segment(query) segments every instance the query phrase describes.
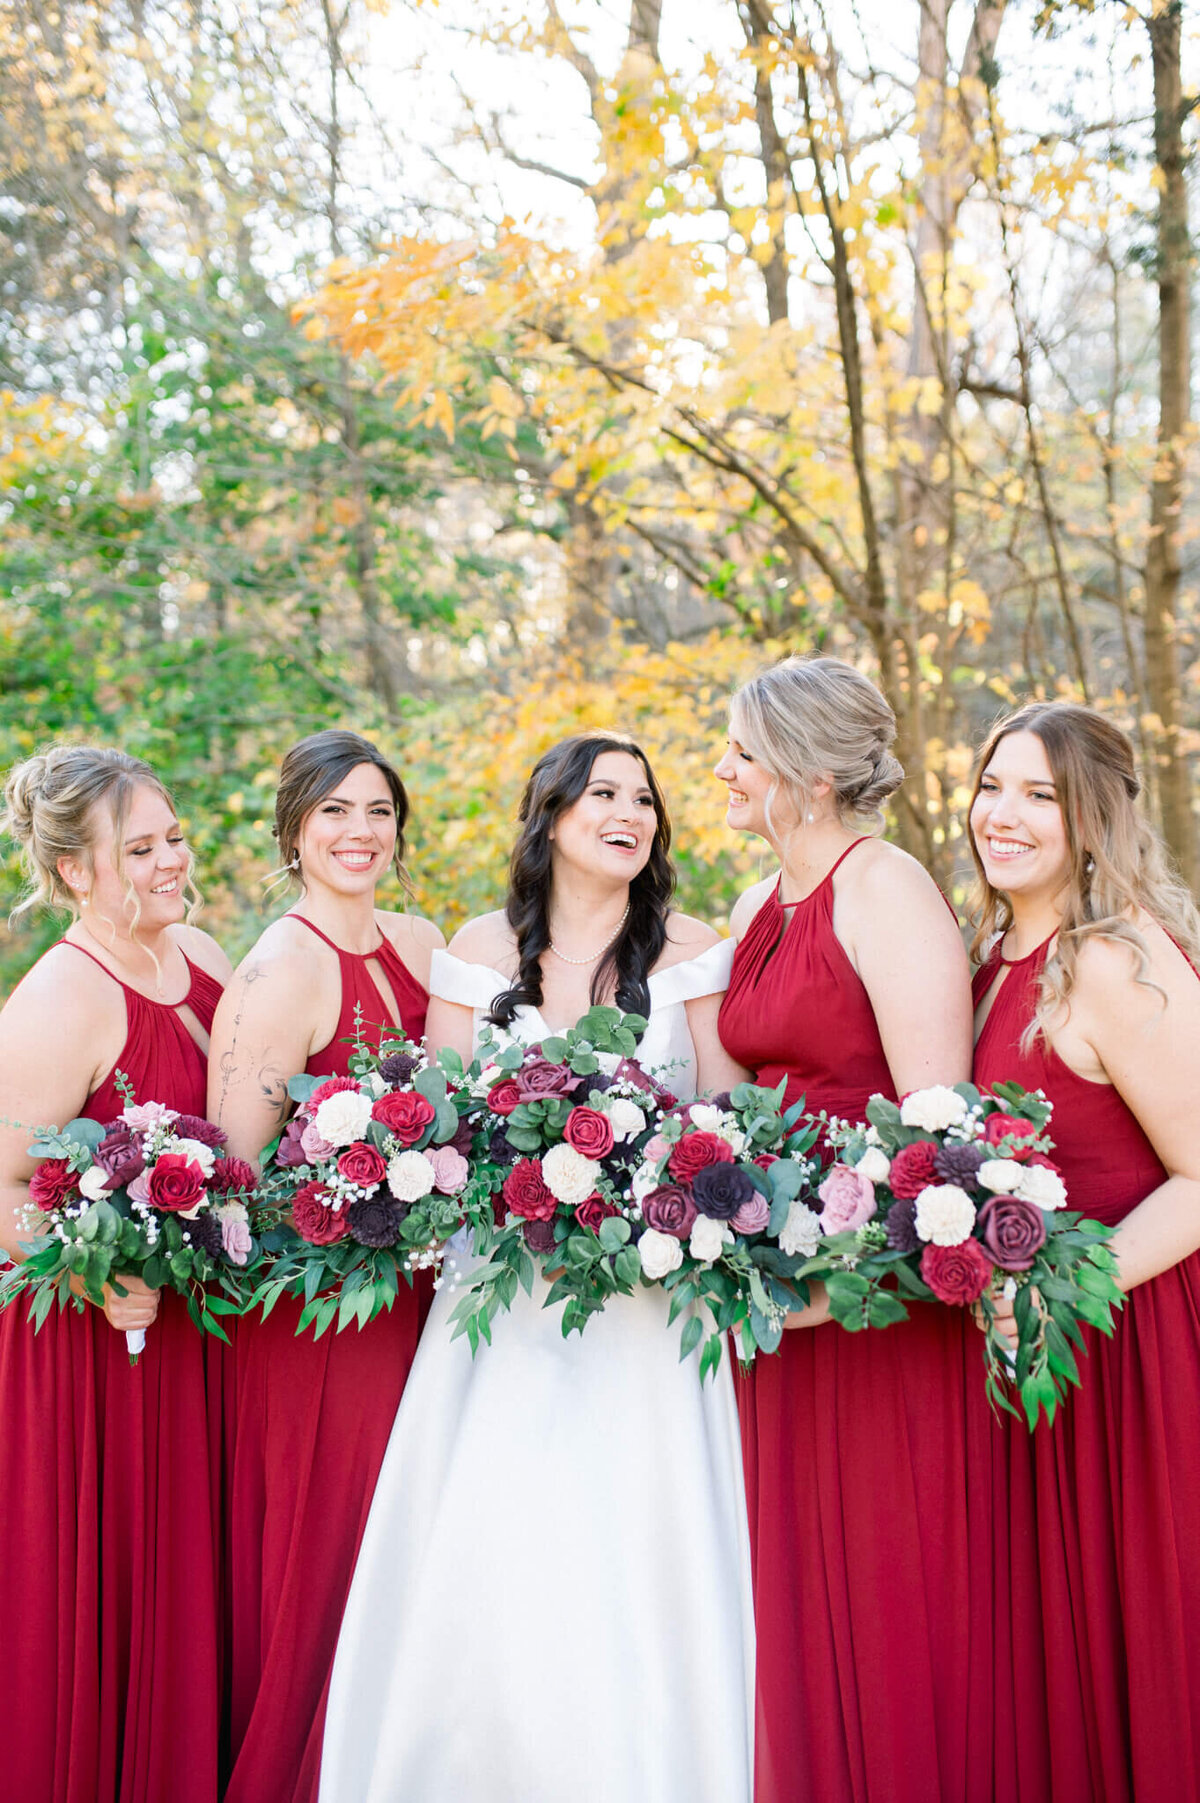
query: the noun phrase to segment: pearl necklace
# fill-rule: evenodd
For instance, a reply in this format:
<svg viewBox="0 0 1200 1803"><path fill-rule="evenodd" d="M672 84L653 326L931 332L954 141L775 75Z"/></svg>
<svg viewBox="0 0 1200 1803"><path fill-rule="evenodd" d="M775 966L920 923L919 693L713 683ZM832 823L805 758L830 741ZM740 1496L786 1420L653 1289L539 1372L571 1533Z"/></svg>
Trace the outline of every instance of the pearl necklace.
<svg viewBox="0 0 1200 1803"><path fill-rule="evenodd" d="M548 943L549 950L564 963L576 966L583 966L596 962L620 934L629 916L630 905L628 903L616 927L608 938L596 952L582 958L571 957L561 952L555 945L551 938Z"/></svg>

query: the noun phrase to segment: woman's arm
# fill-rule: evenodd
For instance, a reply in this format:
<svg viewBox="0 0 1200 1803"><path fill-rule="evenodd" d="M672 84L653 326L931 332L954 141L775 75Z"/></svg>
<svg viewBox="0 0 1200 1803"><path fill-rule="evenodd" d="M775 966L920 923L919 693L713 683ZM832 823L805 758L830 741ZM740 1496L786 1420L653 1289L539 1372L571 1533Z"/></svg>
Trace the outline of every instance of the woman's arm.
<svg viewBox="0 0 1200 1803"><path fill-rule="evenodd" d="M685 1004L687 1019L697 1058L697 1094L702 1095L732 1090L738 1083L752 1080L752 1073L732 1058L721 1044L718 1027L718 1019L724 992L688 1000Z"/></svg>
<svg viewBox="0 0 1200 1803"><path fill-rule="evenodd" d="M443 1048L455 1050L466 1065L473 1057L473 1035L474 1013L471 1008L434 996L430 1000L426 1019L425 1044L429 1055L433 1058Z"/></svg>
<svg viewBox="0 0 1200 1803"><path fill-rule="evenodd" d="M214 1019L210 1046L208 1115L227 1135L231 1154L256 1162L264 1146L280 1131L292 1109L286 1086L290 1077L304 1070L313 1049L314 1026L320 999L319 979L310 962L287 950L264 949L260 943L246 957L223 994Z"/></svg>

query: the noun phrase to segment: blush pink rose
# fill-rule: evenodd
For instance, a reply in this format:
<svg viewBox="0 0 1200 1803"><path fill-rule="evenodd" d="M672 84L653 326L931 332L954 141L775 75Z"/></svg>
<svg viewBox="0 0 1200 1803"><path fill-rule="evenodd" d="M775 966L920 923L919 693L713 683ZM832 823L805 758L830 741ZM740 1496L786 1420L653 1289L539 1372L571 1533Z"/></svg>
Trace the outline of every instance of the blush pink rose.
<svg viewBox="0 0 1200 1803"><path fill-rule="evenodd" d="M425 1154L433 1168L435 1189L442 1194L451 1195L458 1194L465 1186L469 1176L470 1167L466 1158L450 1144L427 1148Z"/></svg>
<svg viewBox="0 0 1200 1803"><path fill-rule="evenodd" d="M760 1192L756 1191L754 1196L740 1206L730 1220L730 1226L738 1233L751 1234L765 1231L769 1224L771 1210L767 1198Z"/></svg>
<svg viewBox="0 0 1200 1803"><path fill-rule="evenodd" d="M300 1145L307 1161L311 1162L326 1160L332 1157L336 1151L336 1147L330 1142L326 1141L313 1124L310 1123L304 1127L300 1137Z"/></svg>
<svg viewBox="0 0 1200 1803"><path fill-rule="evenodd" d="M856 1229L870 1220L875 1211L874 1183L859 1172L839 1162L831 1167L819 1186L818 1195L823 1205L820 1220L823 1233L832 1234Z"/></svg>

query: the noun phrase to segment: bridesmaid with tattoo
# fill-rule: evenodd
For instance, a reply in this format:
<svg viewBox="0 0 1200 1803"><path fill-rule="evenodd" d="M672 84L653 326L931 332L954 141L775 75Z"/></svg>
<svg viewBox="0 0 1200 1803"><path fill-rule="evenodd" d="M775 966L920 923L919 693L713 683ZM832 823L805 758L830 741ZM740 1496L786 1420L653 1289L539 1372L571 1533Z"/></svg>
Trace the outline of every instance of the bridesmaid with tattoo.
<svg viewBox="0 0 1200 1803"><path fill-rule="evenodd" d="M240 1322L226 1388L231 1779L225 1803L288 1803L315 1798L328 1676L363 1525L430 1296L402 1285L396 1306L361 1331L295 1336L300 1304L284 1301L263 1321ZM374 745L350 731L324 731L302 740L283 760L274 826L284 864L301 891L293 907L268 927L237 971L214 1020L210 1064L210 1107L237 1155L256 1160L290 1113L287 1082L291 1074L346 1075L357 1016L367 1039L391 1028L418 1040L423 1033L431 952L444 943L438 928L420 917L376 909L375 889L391 866L401 875L407 797L400 777Z"/></svg>

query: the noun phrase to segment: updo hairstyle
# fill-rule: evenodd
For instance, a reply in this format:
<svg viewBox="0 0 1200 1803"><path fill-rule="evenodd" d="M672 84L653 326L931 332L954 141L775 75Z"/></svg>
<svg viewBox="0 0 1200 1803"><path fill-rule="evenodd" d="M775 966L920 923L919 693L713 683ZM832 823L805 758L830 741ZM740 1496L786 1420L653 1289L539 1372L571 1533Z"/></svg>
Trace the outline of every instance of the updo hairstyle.
<svg viewBox="0 0 1200 1803"><path fill-rule="evenodd" d="M785 792L801 821L810 808L816 783L829 780L839 819L845 824L868 823L878 828L883 824L883 806L904 780L904 769L890 749L898 730L892 709L877 688L853 666L836 658L791 656L750 679L735 693L731 706L731 733L774 779L765 808L771 826L771 802L777 790Z"/></svg>
<svg viewBox="0 0 1200 1803"><path fill-rule="evenodd" d="M274 833L285 870L295 885L302 887L302 876L296 861L300 837L306 818L358 765L371 764L383 773L395 808L397 831L393 868L407 891L408 881L403 862L405 846L404 831L409 811L407 794L399 774L375 744L351 731L332 729L306 736L283 756L275 804Z"/></svg>

